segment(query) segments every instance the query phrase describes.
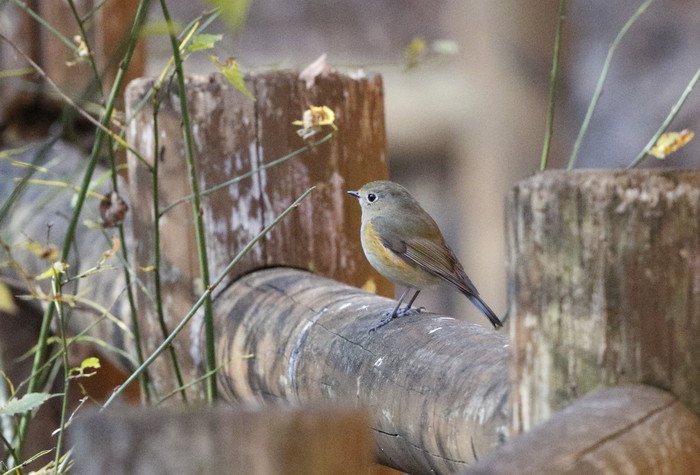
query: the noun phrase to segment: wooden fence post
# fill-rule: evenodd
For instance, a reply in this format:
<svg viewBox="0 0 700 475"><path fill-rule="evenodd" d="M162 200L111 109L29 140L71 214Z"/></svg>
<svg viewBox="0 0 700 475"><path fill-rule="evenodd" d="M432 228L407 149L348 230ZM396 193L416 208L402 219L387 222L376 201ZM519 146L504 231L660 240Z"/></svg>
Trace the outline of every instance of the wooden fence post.
<svg viewBox="0 0 700 475"><path fill-rule="evenodd" d="M511 432L527 431L559 409L598 386L640 382L667 389L696 414L700 414L700 300L700 171L648 170L613 171L585 170L572 172L556 171L541 173L518 184L508 196L507 219L513 360L511 375Z"/></svg>
<svg viewBox="0 0 700 475"><path fill-rule="evenodd" d="M335 137L293 158L205 196L203 208L211 276L217 276L234 256L269 223L309 187L317 186L311 196L252 249L231 273L231 280L255 268L283 265L306 269L357 286L373 282L380 294L390 295L392 287L369 266L362 253L359 240L360 208L344 193L369 181L387 177L382 81L378 76L355 79L337 73L319 79L309 90L294 72L280 71L247 76L246 83L256 98L253 102L236 89L220 74L189 77L186 91L196 146L195 151L201 191L258 169L306 145L292 124L312 105L326 105L335 111L339 132ZM175 86L162 92L156 133L149 100L141 110L136 109L153 85L153 80L143 79L132 82L127 91L127 113L134 116L128 131L128 140L150 164L158 154L161 209L190 193L184 155L179 98ZM167 326L172 329L191 307L202 290L197 285L197 256L192 227L191 204L188 200L167 211L160 222L163 294ZM142 270L153 264L153 238L152 175L143 163L130 156L130 187L136 245L135 266ZM174 341L187 381L200 376L192 354L197 354L198 342L190 338L197 328L194 324L191 331L184 332ZM150 353L163 338L152 305L144 298L141 318ZM154 380L159 391L168 392L175 387L170 363L163 356L153 364ZM141 270L139 278L153 291L153 273ZM153 134L158 133L160 148L154 152Z"/></svg>
<svg viewBox="0 0 700 475"><path fill-rule="evenodd" d="M8 27L4 34L19 48L41 67L63 92L74 98L92 100L100 98L95 89L88 88L96 80L88 62L80 58L53 32L40 25L23 7L29 8L49 23L54 30L70 41L82 33L69 3L64 1L37 1L23 2L22 6L12 3L2 6L2 13L8 20L2 24ZM122 50L132 25L139 0L82 0L74 2L77 14L81 16L92 56L103 79L103 93L107 94L113 83ZM3 105L0 112L0 132L27 136L47 134L51 122L59 118L62 103L44 92L54 93L48 86L43 88L37 87L37 92L28 92L27 86L17 87L12 79L4 79L0 84L0 95ZM28 64L10 45L0 40L0 68L4 70L27 68ZM145 66L145 44L142 40L137 46L127 71L126 81L142 76ZM44 80L32 72L20 76L22 80L40 83Z"/></svg>
<svg viewBox="0 0 700 475"><path fill-rule="evenodd" d="M212 275L218 275L238 251L313 184L317 189L250 252L230 274L232 283L219 287L214 304L217 361L223 365L218 379L225 399L248 402L283 401L295 403L349 403L370 407L381 462L416 473L459 469L502 442L506 429L507 339L495 331L445 318L422 315L400 321L385 331L369 334L368 329L393 302L322 277L329 277L358 287L368 284L387 296L392 287L369 266L359 245L360 208L345 192L387 175L381 80L377 77L354 79L336 74L321 78L309 90L293 71L249 75L245 82L256 98L253 103L219 75L189 78L186 93L192 118L200 186L203 191L262 167L306 145L292 125L310 105L326 105L335 111L338 135L296 157L207 195L202 206ZM190 193L184 160L179 99L173 89L162 93L157 132L161 145L155 150L152 110L136 108L153 86L152 80L137 80L127 90L127 113L135 115L128 132L129 140L147 162L159 164L161 210ZM167 210L160 224L164 302L168 324L171 329L188 310L201 290L195 286L198 275L190 203L184 202ZM146 269L153 261L152 173L133 155L130 159L130 187L136 245L135 268ZM187 381L200 375L203 342L199 320L174 341ZM159 391L169 391L175 386L169 361L161 356L151 376ZM149 305L141 305L151 352L160 339L154 313ZM152 290L150 270L139 275ZM289 267L308 269L312 275Z"/></svg>

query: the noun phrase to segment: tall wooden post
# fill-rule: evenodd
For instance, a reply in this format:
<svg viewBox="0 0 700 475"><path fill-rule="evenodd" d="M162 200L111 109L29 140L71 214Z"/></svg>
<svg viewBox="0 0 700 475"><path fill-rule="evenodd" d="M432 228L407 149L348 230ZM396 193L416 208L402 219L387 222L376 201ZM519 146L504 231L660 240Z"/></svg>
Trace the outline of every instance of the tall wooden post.
<svg viewBox="0 0 700 475"><path fill-rule="evenodd" d="M80 26L69 3L64 1L49 1L31 0L18 5L11 3L2 6L3 26L8 26L3 34L43 69L46 74L63 92L76 99L99 100L94 74L86 57L79 57L55 32L78 45L74 38L81 35ZM87 37L81 41L90 46L89 52L101 75L103 89L102 93L106 95L111 87L139 4L139 0L78 0L72 5L83 22L83 27ZM10 129L11 135L27 136L46 134L52 122L58 119L63 104L42 92L54 92L37 86L37 92L28 92L26 86L17 86L11 78L0 81L0 98L4 106L0 109L0 126ZM7 70L26 68L30 65L7 43L0 40L0 69ZM137 46L127 71L127 81L142 75L145 67L145 44L141 41ZM24 9L30 9L48 22L55 31L50 31L41 25ZM39 85L44 81L38 75L30 72L22 76L23 81L36 81Z"/></svg>
<svg viewBox="0 0 700 475"><path fill-rule="evenodd" d="M253 102L229 84L221 74L189 77L186 92L196 147L195 153L201 190L206 190L256 169L260 172L205 196L202 207L211 275L215 277L242 248L310 186L317 187L309 198L253 248L231 273L230 280L252 270L281 264L306 269L357 286L374 281L379 293L388 295L392 288L366 262L359 243L360 208L344 194L371 180L387 178L382 81L378 76L355 79L337 74L318 79L310 90L295 72L281 71L248 76L245 82L256 98ZM149 164L159 159L160 209L191 193L183 153L180 104L175 88L162 92L156 132L149 100L143 109L136 109L153 85L153 80L143 79L132 82L127 91L127 113L134 116L127 138ZM203 290L197 286L198 270L190 201L181 203L165 213L160 221L163 295L167 327L174 328ZM153 263L154 250L153 237L152 174L140 160L130 156L130 185L136 243L135 258L136 268L145 269ZM265 165L307 145L297 134L294 124L311 105L330 107L336 113L337 136L278 165L262 170ZM200 376L192 354L198 354L197 324L174 341L187 381ZM163 338L151 303L145 298L140 306L149 353ZM170 363L161 356L154 369L156 386L165 393L175 388ZM153 276L149 269L138 276L153 293ZM161 143L154 151L154 133Z"/></svg>
<svg viewBox="0 0 700 475"><path fill-rule="evenodd" d="M507 221L513 362L511 374L512 431L527 431L559 409L598 386L634 382L646 383L668 390L696 414L700 414L700 293L700 171L650 170L614 171L582 170L573 172L553 171L539 174L518 184L508 196Z"/></svg>

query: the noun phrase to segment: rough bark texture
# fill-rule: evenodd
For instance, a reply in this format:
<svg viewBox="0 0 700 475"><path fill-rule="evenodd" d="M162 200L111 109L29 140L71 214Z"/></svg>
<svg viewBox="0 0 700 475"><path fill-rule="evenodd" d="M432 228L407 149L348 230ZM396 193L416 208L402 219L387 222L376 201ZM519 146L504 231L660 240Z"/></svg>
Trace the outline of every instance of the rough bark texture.
<svg viewBox="0 0 700 475"><path fill-rule="evenodd" d="M279 401L302 403L325 401L354 404L369 408L381 463L412 473L448 473L467 466L504 440L508 418L506 413L508 382L507 378L508 340L502 333L440 315L424 313L403 317L369 334L370 330L396 302L301 271L280 268L258 271L243 277L218 297L215 303L218 361L226 363L219 375L219 383L224 397L242 402L273 403Z"/></svg>
<svg viewBox="0 0 700 475"><path fill-rule="evenodd" d="M570 474L613 473L667 473L677 475L695 475L700 465L700 419L667 392L643 385L625 385L599 390L580 399L529 432L521 435L490 454L475 466L465 471L463 475L492 474L540 474L547 473Z"/></svg>
<svg viewBox="0 0 700 475"><path fill-rule="evenodd" d="M694 412L700 414L700 290L700 172L659 170L605 171L582 170L574 172L553 171L539 174L518 184L509 195L507 213L513 354L511 402L513 433L528 430L578 397L601 385L641 382L667 389Z"/></svg>
<svg viewBox="0 0 700 475"><path fill-rule="evenodd" d="M79 418L71 430L75 447L75 464L74 473L88 475L102 473L140 475L159 473L176 474L241 474L264 475L278 473L293 473L315 475L368 473L373 462L372 444L366 412L358 409L314 408L290 410L271 409L261 412L228 409L220 407L215 409L193 409L182 411L166 411L123 409Z"/></svg>
<svg viewBox="0 0 700 475"><path fill-rule="evenodd" d="M391 288L367 263L361 251L359 236L360 209L345 193L369 181L387 177L382 85L380 77L355 79L342 75L319 78L315 86L308 90L294 72L281 71L248 76L245 82L257 99L253 102L232 87L221 74L188 78L187 95L192 124L201 190L206 190L271 162L304 146L291 121L301 119L303 111L311 105L326 105L335 111L339 135L289 160L208 195L203 201L207 246L212 278L216 276L242 248L306 189L315 185L316 189L300 206L258 244L230 274L231 280L251 270L274 265L287 265L306 269L358 286L371 280L377 282L379 293L390 294ZM162 279L167 323L171 329L189 309L201 291L197 286L198 270L190 202L175 206L161 220ZM175 89L164 91L158 120L161 208L190 193L183 153L180 106ZM153 263L152 176L141 162L130 156L130 180L136 249L136 268L143 268ZM136 114L128 133L129 140L148 162L153 163L154 154L152 110L136 108L154 82L144 79L132 83L127 92L127 112ZM162 338L150 303L144 300L142 320L148 340L148 350L152 351ZM189 335L184 334L174 341L188 380L198 377L196 364L191 357ZM161 357L154 372L157 386L167 391L173 388L170 363ZM152 291L153 276L145 271L139 275Z"/></svg>

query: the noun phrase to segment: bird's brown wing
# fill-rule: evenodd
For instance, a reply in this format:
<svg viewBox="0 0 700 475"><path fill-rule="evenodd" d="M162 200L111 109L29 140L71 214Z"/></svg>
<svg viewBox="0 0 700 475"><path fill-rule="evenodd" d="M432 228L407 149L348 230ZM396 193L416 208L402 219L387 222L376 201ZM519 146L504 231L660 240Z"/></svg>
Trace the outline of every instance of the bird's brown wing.
<svg viewBox="0 0 700 475"><path fill-rule="evenodd" d="M437 276L454 285L462 292L477 296L478 292L474 285L468 277L454 254L447 245L439 232L426 236L421 236L416 233L405 233L406 228L411 229L410 223L399 231L395 220L391 218L372 218L372 225L382 239L383 244L395 254L409 263L415 265L429 273ZM406 238L404 234L408 234L412 237Z"/></svg>
<svg viewBox="0 0 700 475"><path fill-rule="evenodd" d="M406 242L406 248L405 257L414 262L429 273L439 276L455 286L462 291L474 295L478 295L478 292L474 285L468 277L453 252L442 242L436 242L422 238L410 239Z"/></svg>

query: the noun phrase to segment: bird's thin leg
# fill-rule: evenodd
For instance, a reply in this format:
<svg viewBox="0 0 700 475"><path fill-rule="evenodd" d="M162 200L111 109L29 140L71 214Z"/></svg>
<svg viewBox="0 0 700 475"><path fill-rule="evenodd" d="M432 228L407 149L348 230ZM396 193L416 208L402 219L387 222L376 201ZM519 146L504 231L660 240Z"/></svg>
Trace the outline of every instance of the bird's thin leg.
<svg viewBox="0 0 700 475"><path fill-rule="evenodd" d="M416 292L408 303L405 309L405 310L409 310L416 299L421 290L417 289L416 288Z"/></svg>
<svg viewBox="0 0 700 475"><path fill-rule="evenodd" d="M396 306L393 311L390 315L390 319L396 318L399 314L399 309L404 299L407 295L411 289L410 287L407 287L401 295ZM415 298L415 296L409 303L408 308L410 308L410 306Z"/></svg>
<svg viewBox="0 0 700 475"><path fill-rule="evenodd" d="M398 301L396 306L391 313L388 312L386 313L387 317L381 321L374 327L368 331L372 332L388 323L392 320L401 316L404 316L410 308L411 305L415 299L419 291L416 291L416 293L411 299L407 307L403 311L399 311L401 305L403 301L411 289L410 287L407 287L401 295Z"/></svg>

